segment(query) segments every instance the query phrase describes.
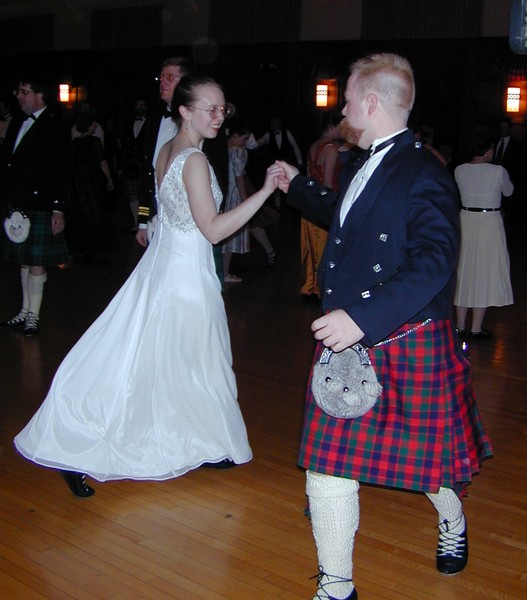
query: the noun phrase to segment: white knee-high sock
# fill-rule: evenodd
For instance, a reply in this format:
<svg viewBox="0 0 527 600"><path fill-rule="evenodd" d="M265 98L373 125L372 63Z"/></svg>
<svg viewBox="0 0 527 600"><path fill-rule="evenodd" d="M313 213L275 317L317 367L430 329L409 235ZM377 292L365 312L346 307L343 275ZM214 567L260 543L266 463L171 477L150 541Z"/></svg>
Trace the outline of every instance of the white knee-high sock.
<svg viewBox="0 0 527 600"><path fill-rule="evenodd" d="M358 481L306 471L306 492L308 496L313 534L316 543L319 567L324 574L319 581L319 589L316 597L348 598L353 589L352 577L353 573L353 550L355 534L358 528L360 515L358 494L359 486Z"/></svg>
<svg viewBox="0 0 527 600"><path fill-rule="evenodd" d="M465 528L465 518L463 514L463 509L461 500L452 489L441 487L438 493L426 493L427 496L437 510L438 514L439 523L443 523L445 520L449 523L448 532L456 534L462 534Z"/></svg>
<svg viewBox="0 0 527 600"><path fill-rule="evenodd" d="M22 312L26 312L29 311L29 298L28 287L29 267L21 267L20 275L21 277L22 299Z"/></svg>
<svg viewBox="0 0 527 600"><path fill-rule="evenodd" d="M30 273L28 279L29 311L36 315L38 318L39 314L43 295L44 284L47 279L47 274L39 275L34 275Z"/></svg>

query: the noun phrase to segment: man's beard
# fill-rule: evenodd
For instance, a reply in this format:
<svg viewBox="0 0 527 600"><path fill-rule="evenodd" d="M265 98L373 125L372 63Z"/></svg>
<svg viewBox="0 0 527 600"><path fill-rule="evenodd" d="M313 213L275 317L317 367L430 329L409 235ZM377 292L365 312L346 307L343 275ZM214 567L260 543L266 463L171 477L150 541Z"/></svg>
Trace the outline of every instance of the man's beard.
<svg viewBox="0 0 527 600"><path fill-rule="evenodd" d="M343 119L339 126L339 130L341 135L343 139L354 145L359 145L359 141L364 131L365 130L352 127L346 119Z"/></svg>

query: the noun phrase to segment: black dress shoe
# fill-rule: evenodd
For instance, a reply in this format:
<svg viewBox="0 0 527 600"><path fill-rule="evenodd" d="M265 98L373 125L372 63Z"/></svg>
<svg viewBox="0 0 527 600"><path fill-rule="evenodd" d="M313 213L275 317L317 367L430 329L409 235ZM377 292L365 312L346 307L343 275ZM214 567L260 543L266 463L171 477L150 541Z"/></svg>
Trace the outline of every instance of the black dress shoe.
<svg viewBox="0 0 527 600"><path fill-rule="evenodd" d="M206 462L202 464L203 467L219 469L228 469L236 466L235 462L229 459L225 459L223 460L215 463L211 462Z"/></svg>
<svg viewBox="0 0 527 600"><path fill-rule="evenodd" d="M67 471L60 471L61 474L68 486L72 493L77 497L88 497L92 496L95 492L94 488L93 488L86 483L85 476L83 473Z"/></svg>
<svg viewBox="0 0 527 600"><path fill-rule="evenodd" d="M471 332L470 338L473 340L487 340L492 338L493 337L491 332L482 328L479 332Z"/></svg>
<svg viewBox="0 0 527 600"><path fill-rule="evenodd" d="M450 532L451 524L446 520L439 524L439 538L436 557L436 567L439 572L446 575L454 575L461 571L465 568L468 561L468 538L466 524L464 531L460 534L455 534Z"/></svg>
<svg viewBox="0 0 527 600"><path fill-rule="evenodd" d="M38 335L40 330L39 325L39 317L32 312L28 312L25 319L24 328L24 334L27 336L31 336Z"/></svg>
<svg viewBox="0 0 527 600"><path fill-rule="evenodd" d="M0 327L5 328L12 328L10 329L25 327L26 316L28 315L28 311L23 309L14 317L6 321L0 323Z"/></svg>

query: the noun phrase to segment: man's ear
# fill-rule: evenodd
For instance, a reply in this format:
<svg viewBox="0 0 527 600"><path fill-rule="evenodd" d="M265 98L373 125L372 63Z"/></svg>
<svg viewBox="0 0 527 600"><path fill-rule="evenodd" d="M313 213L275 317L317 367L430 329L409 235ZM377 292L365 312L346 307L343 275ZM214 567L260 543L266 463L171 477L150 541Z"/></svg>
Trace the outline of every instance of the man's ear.
<svg viewBox="0 0 527 600"><path fill-rule="evenodd" d="M366 97L367 108L368 110L368 115L371 115L376 110L378 103L378 99L376 95L372 93L368 93Z"/></svg>

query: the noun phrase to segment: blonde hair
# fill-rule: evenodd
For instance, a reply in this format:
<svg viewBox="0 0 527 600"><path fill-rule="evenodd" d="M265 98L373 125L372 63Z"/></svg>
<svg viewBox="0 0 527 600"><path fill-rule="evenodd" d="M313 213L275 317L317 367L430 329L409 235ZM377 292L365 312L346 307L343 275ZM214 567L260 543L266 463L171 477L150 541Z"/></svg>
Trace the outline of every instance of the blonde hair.
<svg viewBox="0 0 527 600"><path fill-rule="evenodd" d="M377 94L387 110L402 110L408 115L412 108L415 97L415 85L412 67L407 59L397 54L381 53L369 55L358 60L351 65L350 72L355 75L359 92L364 97L369 91Z"/></svg>

